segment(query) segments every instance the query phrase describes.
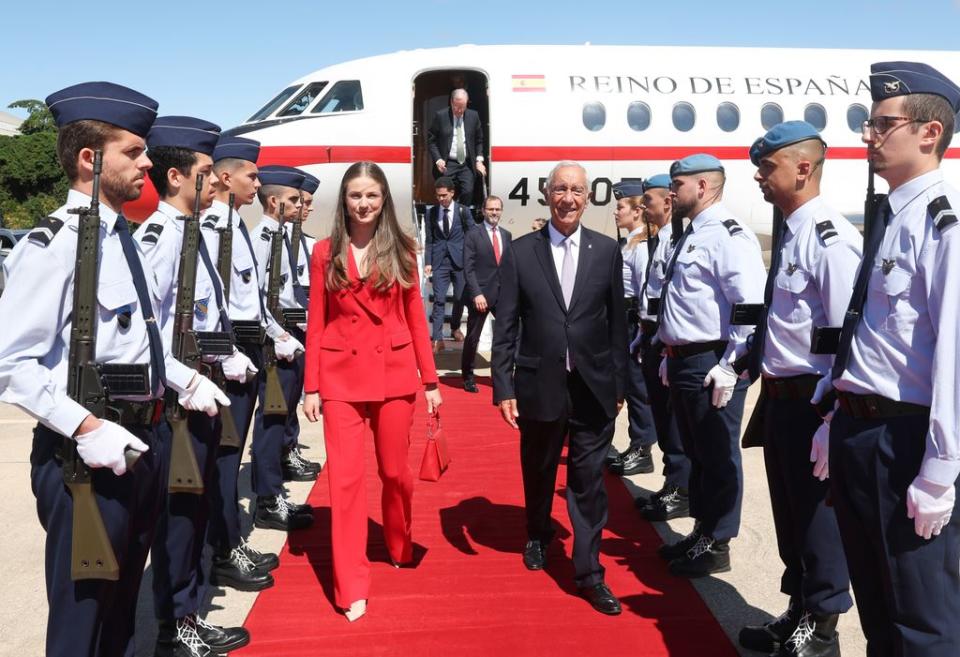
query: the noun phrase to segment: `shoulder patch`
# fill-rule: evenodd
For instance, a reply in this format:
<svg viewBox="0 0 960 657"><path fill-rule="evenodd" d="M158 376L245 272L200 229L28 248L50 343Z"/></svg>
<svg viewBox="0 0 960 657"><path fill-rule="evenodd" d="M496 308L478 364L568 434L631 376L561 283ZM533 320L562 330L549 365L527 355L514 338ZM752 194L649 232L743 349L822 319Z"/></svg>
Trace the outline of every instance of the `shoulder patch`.
<svg viewBox="0 0 960 657"><path fill-rule="evenodd" d="M64 221L55 217L47 216L39 221L34 229L28 235L28 239L45 247L49 245L52 240L57 233L64 225Z"/></svg>
<svg viewBox="0 0 960 657"><path fill-rule="evenodd" d="M263 241L271 241L272 237L271 236L271 230L270 232L265 226L261 232L260 237Z"/></svg>
<svg viewBox="0 0 960 657"><path fill-rule="evenodd" d="M160 236L164 229L164 224L158 223L152 223L143 228L145 234L141 241L142 243L153 244L157 244Z"/></svg>
<svg viewBox="0 0 960 657"><path fill-rule="evenodd" d="M941 196L931 201L928 207L928 211L933 220L935 227L941 234L958 223L957 217L946 196Z"/></svg>
<svg viewBox="0 0 960 657"><path fill-rule="evenodd" d="M731 236L734 236L742 232L742 228L741 228L736 220L732 219L729 219L722 222L723 225L728 231Z"/></svg>
<svg viewBox="0 0 960 657"><path fill-rule="evenodd" d="M219 220L219 216L215 215L210 215L203 221L202 226L204 228L215 228Z"/></svg>
<svg viewBox="0 0 960 657"><path fill-rule="evenodd" d="M839 235L831 220L824 220L815 223L815 227L817 234L824 246L828 246L838 240Z"/></svg>

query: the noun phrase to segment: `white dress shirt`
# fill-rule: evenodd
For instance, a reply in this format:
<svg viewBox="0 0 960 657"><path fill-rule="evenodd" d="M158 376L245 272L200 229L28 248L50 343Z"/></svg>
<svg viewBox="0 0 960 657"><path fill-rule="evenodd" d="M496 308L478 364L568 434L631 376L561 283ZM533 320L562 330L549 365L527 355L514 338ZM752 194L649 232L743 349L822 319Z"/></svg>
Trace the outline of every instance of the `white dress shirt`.
<svg viewBox="0 0 960 657"><path fill-rule="evenodd" d="M256 255L259 278L265 292L269 289L268 267L270 262L272 236L279 228L279 222L271 217L264 215L252 233L251 237ZM302 308L296 301L291 276L290 278L289 255L285 242L281 244L281 275L280 304L282 308L295 309Z"/></svg>
<svg viewBox="0 0 960 657"><path fill-rule="evenodd" d="M621 249L623 264L624 298L631 298L637 296L642 288L647 264L649 258L646 239L631 246L631 240L644 231L645 227L640 226L629 233L626 239L626 243Z"/></svg>
<svg viewBox="0 0 960 657"><path fill-rule="evenodd" d="M563 276L562 270L565 248L564 241L570 239L572 259L575 264L579 263L580 241L582 232L580 223L574 232L568 237L557 231L551 221L548 226L552 254L557 274L558 280L562 282Z"/></svg>

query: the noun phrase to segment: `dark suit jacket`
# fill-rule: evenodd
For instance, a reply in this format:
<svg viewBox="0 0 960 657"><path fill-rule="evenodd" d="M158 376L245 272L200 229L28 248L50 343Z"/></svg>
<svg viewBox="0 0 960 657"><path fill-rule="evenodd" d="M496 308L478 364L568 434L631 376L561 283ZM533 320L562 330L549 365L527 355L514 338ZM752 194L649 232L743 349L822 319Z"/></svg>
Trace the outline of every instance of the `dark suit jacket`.
<svg viewBox="0 0 960 657"><path fill-rule="evenodd" d="M454 132L452 111L449 107L437 112L434 116L427 132L427 144L433 163L441 159L446 160L450 152ZM463 115L466 152L466 162L471 168L475 168L476 157L485 155L483 130L479 115L475 110L467 109Z"/></svg>
<svg viewBox="0 0 960 657"><path fill-rule="evenodd" d="M515 240L500 267L500 288L492 351L492 364L494 403L516 397L520 417L540 421L553 421L560 417L567 403L566 353L569 347L575 368L611 419L617 414L617 401L623 399L626 385L627 351L621 252L615 240L583 227L577 272L569 309L565 307L559 279L551 252L548 227ZM515 343L519 332L519 353L515 355Z"/></svg>
<svg viewBox="0 0 960 657"><path fill-rule="evenodd" d="M465 301L470 302L477 296L483 294L492 309L495 305L499 296L500 282L498 273L499 267L494 256L493 247L485 222L476 225L467 233L464 243L464 271L466 284L465 293ZM498 226L501 249L501 264L510 248L512 236L509 232Z"/></svg>
<svg viewBox="0 0 960 657"><path fill-rule="evenodd" d="M427 224L425 232L424 264L435 267L440 266L443 261L444 255L449 254L456 269L463 269L464 238L471 226L475 224L469 210L460 203L454 203L450 218L450 232L449 236L443 234L441 225L442 209L439 204L430 208L426 215L425 220Z"/></svg>

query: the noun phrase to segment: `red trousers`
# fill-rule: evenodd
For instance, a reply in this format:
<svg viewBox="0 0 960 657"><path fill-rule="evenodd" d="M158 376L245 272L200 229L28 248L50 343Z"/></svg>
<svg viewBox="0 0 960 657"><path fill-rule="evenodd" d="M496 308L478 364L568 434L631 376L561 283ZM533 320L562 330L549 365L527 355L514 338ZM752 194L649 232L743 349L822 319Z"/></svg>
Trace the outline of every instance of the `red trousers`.
<svg viewBox="0 0 960 657"><path fill-rule="evenodd" d="M351 402L323 400L322 405L327 462L326 466L331 498L333 570L336 606L346 609L354 602L369 597L370 565L367 556L368 509L365 482L365 442L368 422L373 436L382 488L381 505L386 546L393 562L404 563L412 561L411 508L413 489L413 474L407 462L415 394L378 402Z"/></svg>

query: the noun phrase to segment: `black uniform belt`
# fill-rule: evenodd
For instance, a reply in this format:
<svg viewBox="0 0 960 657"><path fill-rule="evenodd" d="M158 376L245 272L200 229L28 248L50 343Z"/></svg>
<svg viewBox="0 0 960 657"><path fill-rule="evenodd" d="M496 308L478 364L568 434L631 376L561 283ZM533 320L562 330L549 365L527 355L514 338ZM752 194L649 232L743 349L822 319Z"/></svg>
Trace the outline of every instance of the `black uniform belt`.
<svg viewBox="0 0 960 657"><path fill-rule="evenodd" d="M640 319L640 325L641 331L644 336L650 336L655 335L658 329L657 324L654 320L648 320Z"/></svg>
<svg viewBox="0 0 960 657"><path fill-rule="evenodd" d="M762 384L768 397L775 400L793 401L804 400L809 401L813 395L821 377L814 374L808 374L789 377L766 377L762 378Z"/></svg>
<svg viewBox="0 0 960 657"><path fill-rule="evenodd" d="M856 419L876 419L929 414L930 407L913 403L893 400L878 395L868 394L855 394L838 390L837 394L840 406L847 414Z"/></svg>
<svg viewBox="0 0 960 657"><path fill-rule="evenodd" d="M692 343L674 346L666 345L667 356L675 358L684 358L724 348L728 345L726 341L710 341L712 342Z"/></svg>
<svg viewBox="0 0 960 657"><path fill-rule="evenodd" d="M150 426L156 424L162 416L164 408L164 403L162 399L144 401L112 400L106 401L106 408L103 419L125 426Z"/></svg>

